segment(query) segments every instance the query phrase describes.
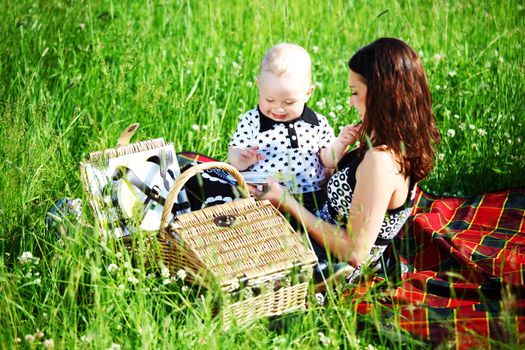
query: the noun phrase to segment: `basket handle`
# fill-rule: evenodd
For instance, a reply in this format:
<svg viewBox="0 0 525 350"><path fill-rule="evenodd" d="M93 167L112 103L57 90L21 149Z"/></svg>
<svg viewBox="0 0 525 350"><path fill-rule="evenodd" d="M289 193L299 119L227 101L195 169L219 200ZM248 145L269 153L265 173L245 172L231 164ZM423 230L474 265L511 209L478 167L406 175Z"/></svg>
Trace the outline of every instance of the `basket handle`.
<svg viewBox="0 0 525 350"><path fill-rule="evenodd" d="M119 138L117 143L117 147L128 145L130 140L137 130L141 124L137 123L132 123L134 124L129 125L122 133Z"/></svg>
<svg viewBox="0 0 525 350"><path fill-rule="evenodd" d="M172 212L172 208L180 191L181 191L183 187L190 178L204 171L215 168L226 171L235 178L239 187L241 187L246 197L249 198L249 188L243 177L237 169L228 163L220 162L207 162L205 163L197 164L182 173L177 179L167 195L161 218L161 230L168 226L168 221L169 217Z"/></svg>

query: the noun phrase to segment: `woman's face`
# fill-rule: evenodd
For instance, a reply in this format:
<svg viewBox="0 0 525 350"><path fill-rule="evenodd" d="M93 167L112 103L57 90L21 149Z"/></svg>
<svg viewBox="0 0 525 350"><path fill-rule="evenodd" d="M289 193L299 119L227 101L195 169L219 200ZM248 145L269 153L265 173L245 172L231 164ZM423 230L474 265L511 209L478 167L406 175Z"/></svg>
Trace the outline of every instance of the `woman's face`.
<svg viewBox="0 0 525 350"><path fill-rule="evenodd" d="M359 74L351 70L349 72L349 85L351 92L351 96L349 100L350 106L356 108L361 120L363 120L366 110L366 99L367 87L364 82L364 78Z"/></svg>

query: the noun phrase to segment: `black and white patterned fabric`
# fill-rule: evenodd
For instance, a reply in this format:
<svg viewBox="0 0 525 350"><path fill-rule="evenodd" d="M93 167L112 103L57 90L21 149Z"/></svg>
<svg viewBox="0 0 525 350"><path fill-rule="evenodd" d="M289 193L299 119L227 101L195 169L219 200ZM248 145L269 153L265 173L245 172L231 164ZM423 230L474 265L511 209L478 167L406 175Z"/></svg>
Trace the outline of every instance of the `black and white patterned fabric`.
<svg viewBox="0 0 525 350"><path fill-rule="evenodd" d="M360 162L357 156L357 149L345 155L338 165L338 169L329 180L327 186L327 194L328 200L320 211L320 217L327 222L345 227L349 219L349 215L356 181L355 177L357 168ZM395 209L387 210L384 220L377 238L364 265L372 266L372 270L377 270L381 268L380 259L391 241L399 232L412 212L413 207L413 203L410 192L405 203L400 207ZM349 277L350 282L359 276L361 270L361 266L353 271ZM414 187L411 182L410 188Z"/></svg>
<svg viewBox="0 0 525 350"><path fill-rule="evenodd" d="M314 112L305 106L303 113L295 120L287 122L281 122L275 121L264 115L258 107L242 115L228 147L259 147L259 152L264 155L265 159L259 161L246 170L252 171L292 173L297 181L289 184L289 190L293 193L302 193L319 191L325 177L324 170L319 157L319 150L328 146L334 139L334 133L325 117Z"/></svg>

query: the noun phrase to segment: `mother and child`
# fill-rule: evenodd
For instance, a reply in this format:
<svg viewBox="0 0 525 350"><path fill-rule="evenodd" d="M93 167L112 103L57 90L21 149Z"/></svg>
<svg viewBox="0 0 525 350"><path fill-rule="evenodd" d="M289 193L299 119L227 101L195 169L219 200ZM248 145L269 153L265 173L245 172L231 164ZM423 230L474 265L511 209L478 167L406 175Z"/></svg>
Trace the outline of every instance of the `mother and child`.
<svg viewBox="0 0 525 350"><path fill-rule="evenodd" d="M361 123L345 126L336 138L326 118L308 108L306 104L314 90L311 80L311 61L307 52L298 45L283 43L271 48L263 58L258 76L259 105L242 116L229 145L228 161L239 170L292 173L296 180L292 185L284 187L271 177L267 177L267 185L264 191L252 186L251 195L268 200L277 208L291 217L292 222L301 223L310 237L320 262L316 269L319 285L327 275L327 260L333 261L334 270L330 271L330 278L343 274L348 281L356 280L364 266L379 270L382 255L393 239L397 235L412 211L415 185L427 177L433 166L436 147L441 139L432 110L431 97L422 64L414 50L401 40L393 38L381 38L359 49L349 60L348 86L351 92L349 104L357 110ZM347 147L360 140L355 150L347 152ZM325 174L331 174L327 180Z"/></svg>

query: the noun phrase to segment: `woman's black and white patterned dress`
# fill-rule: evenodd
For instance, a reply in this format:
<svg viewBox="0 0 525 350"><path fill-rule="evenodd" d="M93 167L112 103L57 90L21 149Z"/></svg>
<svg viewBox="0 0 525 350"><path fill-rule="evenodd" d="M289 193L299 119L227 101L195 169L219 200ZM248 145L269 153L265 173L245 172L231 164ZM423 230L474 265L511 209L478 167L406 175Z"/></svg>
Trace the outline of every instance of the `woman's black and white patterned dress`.
<svg viewBox="0 0 525 350"><path fill-rule="evenodd" d="M343 157L336 168L338 169L330 179L327 186L327 194L328 200L323 207L320 213L320 217L327 222L345 227L348 221L352 200L353 192L356 182L356 170L361 161L357 155L357 150L354 150ZM413 202L411 199L411 191L410 190L406 202L399 208L387 210L387 212L377 239L372 248L369 255L364 264L354 270L349 277L349 281L353 281L359 276L362 266L368 265L375 270L381 268L381 256L384 252L392 240L399 232L409 216L413 208ZM412 181L409 188L413 188Z"/></svg>

